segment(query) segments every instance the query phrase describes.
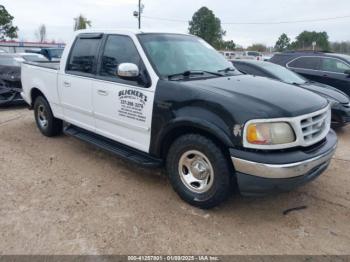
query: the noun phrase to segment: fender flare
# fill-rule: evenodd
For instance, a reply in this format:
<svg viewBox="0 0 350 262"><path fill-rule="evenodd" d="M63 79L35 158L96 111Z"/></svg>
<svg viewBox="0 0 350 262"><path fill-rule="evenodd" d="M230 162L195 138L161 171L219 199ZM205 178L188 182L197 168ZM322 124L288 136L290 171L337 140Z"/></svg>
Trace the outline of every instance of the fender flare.
<svg viewBox="0 0 350 262"><path fill-rule="evenodd" d="M198 132L207 134L215 139L228 148L231 147L235 147L230 135L217 125L208 121L194 117L180 117L170 121L162 130L157 137L154 146L154 153L158 156L162 156L164 146L167 146L169 142L168 139L172 140L173 135L178 133L182 134L191 133L192 128L194 133Z"/></svg>

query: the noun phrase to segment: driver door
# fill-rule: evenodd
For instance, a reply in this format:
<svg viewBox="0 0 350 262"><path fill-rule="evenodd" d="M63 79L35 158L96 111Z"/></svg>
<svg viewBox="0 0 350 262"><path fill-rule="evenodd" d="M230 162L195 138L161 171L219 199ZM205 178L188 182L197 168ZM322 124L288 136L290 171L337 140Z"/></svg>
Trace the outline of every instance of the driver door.
<svg viewBox="0 0 350 262"><path fill-rule="evenodd" d="M142 75L148 75L137 49L133 41L129 36L119 35L110 35L106 37L102 53L100 57L97 75L92 84L92 93L96 132L111 139L142 151L148 152L149 150L151 135L152 112L153 108L154 92L139 79L127 80L117 76L118 66L123 63L131 63L136 64L139 68Z"/></svg>

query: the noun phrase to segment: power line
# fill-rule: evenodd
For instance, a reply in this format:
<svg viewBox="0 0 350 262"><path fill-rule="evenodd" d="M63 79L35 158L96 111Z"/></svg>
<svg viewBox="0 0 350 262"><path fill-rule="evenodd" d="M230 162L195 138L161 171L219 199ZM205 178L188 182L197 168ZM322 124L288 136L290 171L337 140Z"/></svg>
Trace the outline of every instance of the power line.
<svg viewBox="0 0 350 262"><path fill-rule="evenodd" d="M288 24L301 23L314 22L318 22L336 20L350 18L350 14L346 16L342 16L325 18L315 19L295 20L286 21L270 22L223 22L220 24L227 25L269 25ZM163 21L176 22L187 23L190 21L186 20L174 19L168 18L164 18L147 16L143 16L143 18L154 20L159 20Z"/></svg>

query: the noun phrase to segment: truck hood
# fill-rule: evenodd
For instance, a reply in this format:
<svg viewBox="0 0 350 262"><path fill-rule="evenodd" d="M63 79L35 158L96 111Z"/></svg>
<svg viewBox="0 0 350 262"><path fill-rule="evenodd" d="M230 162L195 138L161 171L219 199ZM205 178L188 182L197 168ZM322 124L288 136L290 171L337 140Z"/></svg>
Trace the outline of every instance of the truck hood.
<svg viewBox="0 0 350 262"><path fill-rule="evenodd" d="M320 95L328 99L330 98L331 99L343 104L348 104L350 101L349 97L344 93L330 86L319 83L313 82L307 82L307 83L299 85L301 87L309 90L319 94Z"/></svg>
<svg viewBox="0 0 350 262"><path fill-rule="evenodd" d="M199 88L204 90L209 93L217 94L221 95L223 101L228 101L236 110L248 112L258 117L272 118L287 117L293 117L314 112L323 108L328 104L327 100L316 94L302 88L266 78L247 75L234 76L188 81L184 83L193 88Z"/></svg>

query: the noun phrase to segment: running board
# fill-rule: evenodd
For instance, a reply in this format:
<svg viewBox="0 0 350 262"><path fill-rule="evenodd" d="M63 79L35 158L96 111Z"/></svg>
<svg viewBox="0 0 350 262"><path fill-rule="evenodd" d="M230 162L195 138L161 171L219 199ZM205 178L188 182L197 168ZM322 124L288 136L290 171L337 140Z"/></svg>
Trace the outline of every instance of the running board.
<svg viewBox="0 0 350 262"><path fill-rule="evenodd" d="M72 136L80 140L84 141L93 145L99 148L109 152L121 158L135 163L142 166L147 167L158 167L162 166L163 162L161 159L156 158L152 157L145 153L129 147L121 144L112 140L91 132L72 125L70 125L64 128L64 133L67 135Z"/></svg>

